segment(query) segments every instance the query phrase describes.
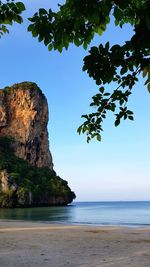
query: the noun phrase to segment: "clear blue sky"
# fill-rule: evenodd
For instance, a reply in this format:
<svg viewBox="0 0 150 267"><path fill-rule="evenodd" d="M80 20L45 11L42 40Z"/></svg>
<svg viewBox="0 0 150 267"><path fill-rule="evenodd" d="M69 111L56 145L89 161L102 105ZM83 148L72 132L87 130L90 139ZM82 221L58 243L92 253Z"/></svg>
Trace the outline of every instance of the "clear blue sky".
<svg viewBox="0 0 150 267"><path fill-rule="evenodd" d="M150 121L149 117L150 111L150 96L143 84L142 78L136 87L128 107L134 110L135 118L134 122L126 121L116 128L114 127L112 117L108 118L104 125L104 129L103 138L101 143L94 141L87 145L85 136L79 136L76 131L77 127L82 123L81 115L90 112L89 106L92 95L96 92L97 87L84 71L82 73L83 58L88 52L81 48L77 48L71 45L68 51L64 51L61 55L57 52L48 52L47 48L41 43L31 37L31 34L26 32L27 20L24 25L17 25L10 29L10 34L3 37L0 41L1 54L0 59L0 88L24 81L31 81L36 82L43 91L48 100L50 118L48 127L49 131L50 147L53 157L54 163L54 167L58 175L67 180L72 189L76 192L78 202L82 200L150 200ZM92 43L93 44L103 43L109 40L111 44L117 42L121 43L133 33L129 26L124 28L122 31L110 25L103 37L96 37ZM56 8L57 0L31 1L25 1L29 10L25 12L25 17L31 16L41 4L46 7Z"/></svg>

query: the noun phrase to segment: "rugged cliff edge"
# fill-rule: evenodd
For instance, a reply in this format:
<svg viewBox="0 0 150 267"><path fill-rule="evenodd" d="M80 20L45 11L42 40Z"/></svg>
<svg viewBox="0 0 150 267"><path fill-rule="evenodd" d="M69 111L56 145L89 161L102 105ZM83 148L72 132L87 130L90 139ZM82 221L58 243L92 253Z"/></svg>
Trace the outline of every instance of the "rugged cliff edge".
<svg viewBox="0 0 150 267"><path fill-rule="evenodd" d="M75 195L68 186L67 182L57 176L53 168L53 162L49 147L47 126L48 120L48 107L46 98L42 92L35 83L25 82L1 89L0 92L0 207L13 207L20 206L24 207L28 206L57 205L66 205L71 202L75 197Z"/></svg>

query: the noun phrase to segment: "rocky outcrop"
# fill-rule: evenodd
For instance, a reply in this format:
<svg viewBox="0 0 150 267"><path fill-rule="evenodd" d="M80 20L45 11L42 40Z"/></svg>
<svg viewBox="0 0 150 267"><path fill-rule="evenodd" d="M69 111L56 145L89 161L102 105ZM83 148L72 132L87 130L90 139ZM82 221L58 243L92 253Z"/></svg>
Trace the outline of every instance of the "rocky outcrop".
<svg viewBox="0 0 150 267"><path fill-rule="evenodd" d="M15 154L19 157L27 161L34 166L39 167L49 167L52 171L53 167L52 157L49 150L48 135L47 127L48 119L48 108L47 101L45 97L42 92L35 83L23 82L25 83L16 84L11 87L7 87L0 91L0 136L6 136L12 138L12 144Z"/></svg>
<svg viewBox="0 0 150 267"><path fill-rule="evenodd" d="M0 207L26 207L39 206L62 205L66 205L72 202L76 195L71 190L66 181L59 177L53 169L53 163L51 154L49 148L47 125L48 121L48 108L47 101L42 92L35 83L25 82L24 83L16 84L11 87L7 87L0 91Z"/></svg>

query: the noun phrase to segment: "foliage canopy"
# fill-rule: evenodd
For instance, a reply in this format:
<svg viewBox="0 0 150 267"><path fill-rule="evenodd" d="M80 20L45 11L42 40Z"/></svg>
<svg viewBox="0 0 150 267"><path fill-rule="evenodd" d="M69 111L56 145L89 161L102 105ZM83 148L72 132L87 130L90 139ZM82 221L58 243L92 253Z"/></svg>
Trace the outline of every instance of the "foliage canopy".
<svg viewBox="0 0 150 267"><path fill-rule="evenodd" d="M117 43L111 47L109 41L104 45L91 47L88 55L84 59L83 71L86 71L90 77L94 79L99 88L98 93L93 96L91 106L95 107L97 111L82 116L85 120L83 124L78 128L78 133L86 133L88 142L95 137L100 141L103 121L106 117L108 111L115 112L115 126L119 125L121 119L126 119L133 120L133 112L127 108L127 104L129 97L132 93L132 89L137 82L141 73L146 80L145 83L150 93L150 1L148 0L96 0L66 0L64 4L59 6L58 12L53 12L51 9L47 10L41 8L29 19L30 23L27 31L31 32L33 37L37 37L39 42L44 42L45 46L50 50L54 49L62 52L63 48L67 49L70 43L87 48L95 34L102 35L113 16L116 25L122 28L124 24L130 24L133 28L133 35L131 39L126 41L122 46ZM21 13L26 9L22 2L12 2L10 1L4 4L0 2L0 34L7 32L6 24L12 24L13 22L22 23ZM116 89L112 91L107 92L104 86L116 82Z"/></svg>

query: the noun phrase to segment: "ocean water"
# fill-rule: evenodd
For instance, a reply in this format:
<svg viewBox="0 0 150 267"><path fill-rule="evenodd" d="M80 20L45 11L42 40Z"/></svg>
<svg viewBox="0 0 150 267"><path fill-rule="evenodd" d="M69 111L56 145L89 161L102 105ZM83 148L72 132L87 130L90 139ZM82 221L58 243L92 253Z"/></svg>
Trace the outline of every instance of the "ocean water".
<svg viewBox="0 0 150 267"><path fill-rule="evenodd" d="M36 221L48 223L72 224L95 225L110 225L135 226L150 226L150 201L146 201L138 202L75 202L71 205L64 207L51 207L29 208L23 209L19 208L15 209L0 209L0 219L9 220L13 220Z"/></svg>

